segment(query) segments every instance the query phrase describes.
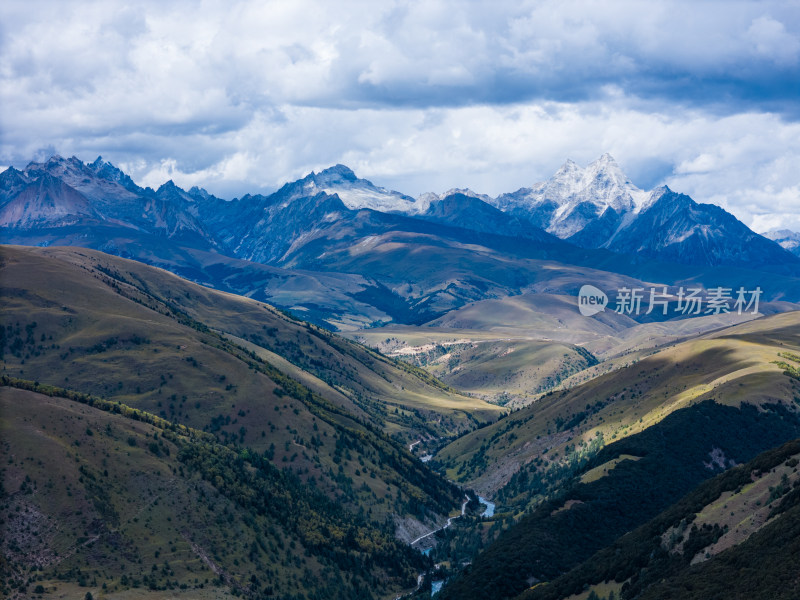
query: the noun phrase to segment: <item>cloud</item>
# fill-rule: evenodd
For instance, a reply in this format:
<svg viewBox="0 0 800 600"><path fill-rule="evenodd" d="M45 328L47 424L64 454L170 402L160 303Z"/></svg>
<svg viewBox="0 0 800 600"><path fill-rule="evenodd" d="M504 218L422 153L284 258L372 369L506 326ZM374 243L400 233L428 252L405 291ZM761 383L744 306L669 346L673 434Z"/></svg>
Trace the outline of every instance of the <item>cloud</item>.
<svg viewBox="0 0 800 600"><path fill-rule="evenodd" d="M546 100L584 100L596 97L607 84L619 85L628 96L675 99L691 104L710 104L718 92L725 92L728 104L779 101L797 106L797 86L786 85L787 75L796 74L800 47L800 11L796 4L731 2L689 3L679 0L645 3L630 1L595 3L570 0L491 4L433 0L421 3L321 2L298 0L294 2L202 2L138 3L135 8L119 2L42 2L47 10L11 11L4 26L4 78L24 82L29 93L45 88L73 97L127 94L131 101L160 99L162 110L178 119L186 116L187 104L204 98L206 89L225 96L232 108L284 103L342 108L357 106L432 106Z"/></svg>
<svg viewBox="0 0 800 600"><path fill-rule="evenodd" d="M689 2L684 0L585 2L572 0L477 3L436 0L421 2L220 1L64 2L8 0L0 8L0 162L20 165L51 150L91 159L99 154L129 169L137 181L155 186L172 177L180 185L202 185L226 197L269 188L340 161L382 184L411 194L466 185L495 195L548 177L567 156L584 163L609 150L644 188L664 182L701 200L719 202L752 224L770 221L770 206L793 212L799 176L786 166L798 158L796 121L800 116L800 5L793 2Z"/></svg>
<svg viewBox="0 0 800 600"><path fill-rule="evenodd" d="M753 21L748 29L745 37L752 45L754 53L771 61L778 65L796 66L800 55L800 41L797 36L788 33L783 23L767 16L761 16Z"/></svg>
<svg viewBox="0 0 800 600"><path fill-rule="evenodd" d="M609 150L639 187L648 188L665 183L701 202L712 202L722 205L747 223L763 228L764 217L780 209L786 216L800 211L795 164L800 164L800 124L785 122L776 115L753 113L725 116L696 111L671 115L603 103L549 103L428 109L405 108L389 110L367 109L349 110L314 107L284 107L278 115L257 115L245 128L223 135L170 138L169 156L186 155L191 147L198 168L190 170L174 159L122 164L138 182L155 187L170 177L182 186L201 185L224 197L272 188L338 162L350 165L358 175L412 195L463 186L494 195L527 186L551 176L567 157L585 164ZM141 154L153 152L162 139L155 136L148 142L154 146Z"/></svg>

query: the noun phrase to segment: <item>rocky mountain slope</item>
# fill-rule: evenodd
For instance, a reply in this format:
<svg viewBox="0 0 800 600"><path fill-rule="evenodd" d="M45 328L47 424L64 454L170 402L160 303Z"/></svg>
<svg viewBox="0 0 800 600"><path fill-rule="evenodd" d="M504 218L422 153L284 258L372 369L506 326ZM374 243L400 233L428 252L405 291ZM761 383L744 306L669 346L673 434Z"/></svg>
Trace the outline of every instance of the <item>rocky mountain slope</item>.
<svg viewBox="0 0 800 600"><path fill-rule="evenodd" d="M548 181L498 197L493 203L501 210L527 220L560 238L587 248L606 248L624 254L634 254L669 262L700 265L732 265L795 272L799 264L770 240L753 232L742 223L718 206L698 203L685 195L676 193L665 186L649 191L640 190L630 181L613 158L607 153L584 168L569 160Z"/></svg>

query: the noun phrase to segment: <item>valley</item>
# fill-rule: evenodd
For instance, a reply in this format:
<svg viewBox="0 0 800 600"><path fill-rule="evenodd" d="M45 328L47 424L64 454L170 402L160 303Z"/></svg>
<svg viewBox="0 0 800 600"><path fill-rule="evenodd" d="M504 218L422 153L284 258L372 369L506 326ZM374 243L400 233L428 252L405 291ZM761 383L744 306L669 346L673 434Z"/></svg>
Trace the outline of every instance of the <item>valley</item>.
<svg viewBox="0 0 800 600"><path fill-rule="evenodd" d="M517 312L537 307L512 335L498 309L481 312L496 320L477 324L469 306L446 323L364 330L343 338L250 299L195 285L158 269L84 249L3 247L0 292L9 317L3 333L3 425L14 442L4 450L10 462L3 475L8 511L36 517L7 521L6 573L17 589L69 590L77 583L102 594L115 590L157 598L159 590L258 596L262 580L246 579L250 563L272 569L271 590L324 590L347 595L348 585L365 586L385 598L409 588L420 573L426 576L415 594L424 596L438 577L448 577L441 598L513 597L535 581L553 581L526 592L567 599L575 580L602 594L649 590L652 583L578 575L591 558L625 532L643 526L715 475L799 436L800 325L795 311L763 317L702 317L678 327L634 322L612 313L586 330L589 348L617 343L598 359L582 346L540 336L547 329L578 335L562 298L513 298L503 302ZM713 501L696 523L712 528L708 557L742 551L774 517L763 509L791 490L794 472L780 469L756 486ZM240 486L264 485L248 477L254 468L279 487L269 494L315 494L308 518L295 513L289 529L278 529ZM327 532L359 527L358 543L345 551L375 556L369 571L344 583L331 577L334 558L313 532L325 515ZM77 470L63 490L86 500L86 508L70 508L72 500L37 500L55 456L71 459ZM173 506L194 506L218 497L209 514L162 511L138 533L137 520L176 493L189 494ZM219 555L221 539L209 531L221 506L238 531L242 551ZM152 566L126 572L112 557L121 543L132 556L155 556ZM237 453L248 467L232 479L207 465ZM503 408L497 400L515 381L539 386L552 377L548 391L523 388ZM269 549L292 543L306 554L291 567ZM491 511L466 507L463 488L491 498ZM101 459L112 494L94 488ZM106 466L123 449L118 440L126 439L129 461ZM41 436L68 449L66 455L45 450ZM125 479L129 468L158 479ZM734 522L723 519L718 502L732 508ZM566 357L583 360L570 374ZM128 506L141 488L147 501ZM621 506L629 506L626 518L612 517ZM102 567L87 571L79 566L85 560ZM133 467L132 459L162 462ZM415 549L424 539L430 558ZM374 554L379 546L393 567Z"/></svg>
<svg viewBox="0 0 800 600"><path fill-rule="evenodd" d="M689 597L697 589L715 590L739 561L776 554L777 530L795 531L800 398L800 269L797 257L721 210L664 188L647 191L634 187L608 155L583 168L569 162L547 182L494 198L462 189L415 198L376 186L341 164L288 183L273 193L223 200L197 188L142 188L109 162L57 158L0 173L0 299L3 309L0 343L4 595L14 598L93 593L93 597L418 598L563 599ZM663 290L672 310L626 310L618 304L623 290ZM576 296L589 283L610 304L590 317L580 313ZM686 289L698 291L708 311L678 311ZM736 290L759 291L755 308L735 311ZM783 581L788 564L776 557L766 568L768 581ZM749 598L793 597L770 583L752 592ZM728 294L724 308L712 309L713 290ZM637 247L645 229L664 232Z"/></svg>
<svg viewBox="0 0 800 600"><path fill-rule="evenodd" d="M0 600L799 600L800 554L800 0L456 2L260 1L2 0L0 15Z"/></svg>
<svg viewBox="0 0 800 600"><path fill-rule="evenodd" d="M674 345L568 390L553 392L496 423L464 436L441 449L430 464L498 502L500 516L492 522L455 532L434 555L435 560L459 560L473 563L442 589L442 598L512 598L534 585L530 597L567 598L578 592L536 583L566 581L584 563L594 565L592 556L626 532L640 526L709 478L798 436L800 421L800 385L794 375L800 340L797 313L787 313L730 327ZM708 544L727 539L706 552L708 557L746 542L776 510L774 500L790 489L790 483L775 484L785 471L778 471L750 493L767 493L769 499L752 500L731 525L718 512L712 525L733 533L727 537L717 534ZM597 593L637 597L643 591L616 573L592 581ZM759 513L760 507L769 505L773 512ZM470 553L479 550L476 560L469 560Z"/></svg>
<svg viewBox="0 0 800 600"><path fill-rule="evenodd" d="M152 453L172 462L182 452L212 452L227 463L238 454L273 478L284 472L302 494L319 494L317 502L356 517L366 536L408 535L435 524L459 504L460 490L431 473L404 449L402 440L428 435L452 435L480 418L495 419L502 409L455 393L423 371L392 362L357 345L300 322L258 302L205 289L159 270L92 251L3 247L0 284L5 323L2 340L4 402L27 405L33 413L22 415L3 409L3 425L11 432L32 415L48 411L39 392L67 399L51 410L64 416L36 427L28 441L5 445L4 454L18 467L4 472L5 505L16 512L16 498L24 498L31 477L62 470L56 462L73 458L52 450L38 458L38 475L27 468L28 444L56 429L55 447L75 446L75 470L87 461L94 478L94 460L114 460L126 451L117 433L86 457L80 440L95 441L95 428L131 430L119 417L109 425L91 415L69 417L73 397L92 407L98 404L151 423L167 433L186 426L190 439L176 447L152 445ZM15 589L26 589L33 554L54 577L71 562L54 555L50 544L26 550L28 525L6 540L6 576ZM206 462L195 466L226 501L243 504L236 516L265 536L262 549L254 539L250 555L272 564L264 547L292 540L249 520L261 509L249 506L255 492L239 492L221 471L206 471ZM140 493L125 473L150 472L151 467L120 463L118 496L101 502L114 504L114 514ZM256 593L255 582L247 583L234 563L219 567L218 585ZM86 531L107 541L119 533L105 531L111 508L95 508L81 520L101 530ZM119 564L101 572L107 586L138 587L148 581L122 572ZM24 511L42 515L44 521L59 522L70 503L41 505L37 495ZM156 589L190 584L190 571L174 569L159 576ZM278 589L319 589L281 568ZM94 480L78 474L78 490L92 501ZM175 462L161 469L170 482L181 472ZM126 541L134 555L146 551L139 538ZM196 565L198 551L185 550L182 560ZM409 572L386 584L400 590ZM186 507L200 502L192 496L177 504ZM239 335L260 341L259 352ZM70 566L66 580L81 579ZM185 523L184 531L210 526ZM147 429L147 437L158 440L158 431ZM146 446L151 442L135 441L127 446ZM276 493L287 484L278 479ZM81 536L64 533L66 541ZM383 578L378 565L372 575ZM98 424L84 427L85 418Z"/></svg>
<svg viewBox="0 0 800 600"><path fill-rule="evenodd" d="M492 493L505 484L503 473L514 473L534 457L565 455L573 446L582 447L598 436L610 441L646 430L669 414L705 400L736 406L745 402L757 405L780 400L792 406L796 387L795 380L785 375L778 364L782 352L791 351L798 347L798 313L786 313L719 330L666 348L643 358L629 358L627 366L599 376L573 388L549 393L530 406L517 411L502 421L464 436L443 450L437 457L455 479L468 482L481 492ZM473 471L491 475L470 476Z"/></svg>
<svg viewBox="0 0 800 600"><path fill-rule="evenodd" d="M597 319L584 319L575 310L573 297L545 294L523 294L500 299L483 300L449 312L446 316L420 326L390 326L342 333L346 337L358 341L383 353L422 368L458 389L515 408L525 406L549 391L568 387L631 363L658 350L698 335L754 319L758 315L729 313L662 322L657 321L640 323L625 315L600 313ZM766 312L788 308L767 304L761 309Z"/></svg>

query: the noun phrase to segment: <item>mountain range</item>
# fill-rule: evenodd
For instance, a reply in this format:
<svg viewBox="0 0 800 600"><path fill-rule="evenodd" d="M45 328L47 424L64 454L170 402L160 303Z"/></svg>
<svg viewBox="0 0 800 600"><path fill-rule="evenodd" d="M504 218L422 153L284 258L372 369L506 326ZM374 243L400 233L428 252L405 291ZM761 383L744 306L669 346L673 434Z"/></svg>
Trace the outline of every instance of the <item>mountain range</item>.
<svg viewBox="0 0 800 600"><path fill-rule="evenodd" d="M616 252L687 264L727 265L772 268L781 263L793 264L782 251L716 205L697 203L685 195L676 193L664 186L648 191L641 190L632 184L609 154L605 154L584 169L568 160L549 181L500 196L492 203L503 211L526 219L558 237L587 248L607 248Z"/></svg>
<svg viewBox="0 0 800 600"><path fill-rule="evenodd" d="M800 271L791 231L759 236L722 209L667 189L639 190L607 154L585 168L568 161L550 180L494 198L462 188L415 198L373 185L341 164L286 184L275 192L224 200L198 188L142 188L109 162L56 158L0 173L0 301L0 460L0 592L5 597L254 598L422 599L441 587L441 598L568 600L731 597L762 600L797 597L796 559L800 526ZM685 288L762 290L757 311L685 314L607 310L585 317L575 299L586 283L612 298L616 290L665 287L674 298Z"/></svg>
<svg viewBox="0 0 800 600"><path fill-rule="evenodd" d="M608 154L583 169L569 160L549 181L493 198L464 189L412 198L360 179L348 168L340 164L283 186L274 193L222 200L197 187L185 191L169 180L156 190L137 186L125 173L101 158L89 163L57 156L19 170L12 167L0 174L0 236L4 242L28 245L74 245L88 247L163 267L202 284L268 301L333 329L350 329L389 323L421 324L472 302L534 291L576 295L580 278L614 287L622 274L630 285L700 283L707 286L761 285L765 300L800 300L800 258L751 230L720 207L696 202L665 187L646 192L635 187ZM775 275L762 282L764 270Z"/></svg>
<svg viewBox="0 0 800 600"><path fill-rule="evenodd" d="M229 201L221 200L196 187L186 192L169 181L156 190L138 187L127 175L100 157L87 165L74 157L67 159L55 156L43 163L31 163L22 171L10 168L0 175L0 225L10 233L101 222L168 238L187 245L216 250L235 257L267 264L291 264L292 255L327 229L355 219L358 211L369 210L387 214L403 215L473 231L554 243L560 239L585 248L605 248L621 253L686 264L797 268L800 262L717 206L700 204L663 186L647 192L634 186L609 154L604 155L584 169L568 160L550 180L493 198L466 190L452 190L442 195L425 194L416 200L404 194L375 186L341 164L285 185L271 195L249 195ZM401 229L403 222L377 218L382 223Z"/></svg>

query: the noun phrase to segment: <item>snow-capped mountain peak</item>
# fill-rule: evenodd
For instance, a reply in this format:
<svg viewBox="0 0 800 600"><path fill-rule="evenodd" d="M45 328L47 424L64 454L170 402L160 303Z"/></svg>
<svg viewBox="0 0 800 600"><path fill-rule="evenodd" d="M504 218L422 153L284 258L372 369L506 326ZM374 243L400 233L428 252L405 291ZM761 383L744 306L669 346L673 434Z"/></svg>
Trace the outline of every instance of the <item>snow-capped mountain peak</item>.
<svg viewBox="0 0 800 600"><path fill-rule="evenodd" d="M370 181L358 178L350 168L344 165L338 164L317 173L312 172L297 183L302 185L303 195L315 191L324 192L331 195L336 194L347 208L358 210L366 208L386 212L397 212L406 213L415 211L414 199L399 192L376 186Z"/></svg>
<svg viewBox="0 0 800 600"><path fill-rule="evenodd" d="M27 165L23 172L28 179L37 179L45 174L58 178L88 198L103 203L135 198L141 190L127 175L110 163L100 157L92 163L86 164L74 156L66 159L58 155L53 155L42 163L32 162Z"/></svg>
<svg viewBox="0 0 800 600"><path fill-rule="evenodd" d="M491 201L491 199L488 195L479 193L472 190L468 188L453 188L440 195L440 198L444 198L455 194L459 194L465 196L479 199L485 202Z"/></svg>
<svg viewBox="0 0 800 600"><path fill-rule="evenodd" d="M583 231L588 224L598 219L605 219L604 232L614 231L625 214L638 212L648 203L649 193L636 187L624 173L611 155L606 153L584 168L568 159L549 180L499 197L494 203L498 208L526 217L536 225L541 227L563 239L569 238Z"/></svg>
<svg viewBox="0 0 800 600"><path fill-rule="evenodd" d="M560 167L554 175L552 179L565 180L576 179L583 170L576 162L571 159L567 159L564 164Z"/></svg>
<svg viewBox="0 0 800 600"><path fill-rule="evenodd" d="M609 154L584 167L567 160L549 181L492 199L467 189L453 189L443 194L424 194L416 200L359 178L350 168L340 164L287 184L270 196L249 196L226 202L196 187L186 192L170 181L155 189L137 187L127 175L100 157L88 165L75 158L51 157L43 162L32 162L22 171L10 167L0 174L0 227L26 241L46 229L72 228L65 234L85 243L84 231L91 230L98 247L118 248L118 244L139 244L128 239L169 241L205 250L227 249L238 258L267 262L284 261L287 255L306 244L316 258L328 231L343 220L342 236L351 234L353 223L383 232L410 220L354 211L365 208L403 214L454 230L520 239L520 249L530 242L561 245L551 234L585 248L598 248L643 258L691 264L741 266L790 274L800 273L800 260L789 253L800 249L800 236L784 230L768 236L783 246L756 234L719 206L699 203L664 186L646 192L631 182ZM429 225L423 226L426 235L436 230ZM472 233L461 239L477 240Z"/></svg>
<svg viewBox="0 0 800 600"><path fill-rule="evenodd" d="M94 173L96 177L111 182L118 184L130 191L139 191L138 187L128 175L110 162L103 159L101 155L94 162L86 165L87 169Z"/></svg>
<svg viewBox="0 0 800 600"><path fill-rule="evenodd" d="M346 182L354 182L358 181L358 178L353 170L346 166L341 164L337 164L324 170L317 174L311 173L317 185L331 185Z"/></svg>
<svg viewBox="0 0 800 600"><path fill-rule="evenodd" d="M200 198L206 200L213 198L212 194L211 194L204 188L196 186L192 186L188 191L189 195L195 198Z"/></svg>

